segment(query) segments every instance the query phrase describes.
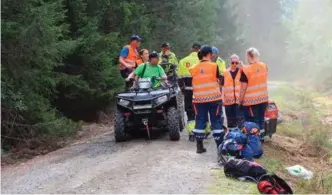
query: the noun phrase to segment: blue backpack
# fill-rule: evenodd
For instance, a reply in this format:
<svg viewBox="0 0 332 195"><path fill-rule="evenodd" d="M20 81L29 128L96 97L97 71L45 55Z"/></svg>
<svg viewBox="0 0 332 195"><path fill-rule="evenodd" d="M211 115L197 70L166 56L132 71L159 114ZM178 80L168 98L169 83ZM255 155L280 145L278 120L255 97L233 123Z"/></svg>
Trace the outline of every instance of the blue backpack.
<svg viewBox="0 0 332 195"><path fill-rule="evenodd" d="M263 150L259 136L259 127L256 123L252 122L244 122L242 126L242 131L248 135L248 144L250 147L252 151L253 155L254 158L258 158L262 156L264 152L264 150Z"/></svg>
<svg viewBox="0 0 332 195"><path fill-rule="evenodd" d="M235 129L229 130L222 145L219 147L219 151L224 155L228 155L233 156L239 159L245 159L251 161L253 160L253 155L250 146L248 146L248 135L244 134L239 128Z"/></svg>

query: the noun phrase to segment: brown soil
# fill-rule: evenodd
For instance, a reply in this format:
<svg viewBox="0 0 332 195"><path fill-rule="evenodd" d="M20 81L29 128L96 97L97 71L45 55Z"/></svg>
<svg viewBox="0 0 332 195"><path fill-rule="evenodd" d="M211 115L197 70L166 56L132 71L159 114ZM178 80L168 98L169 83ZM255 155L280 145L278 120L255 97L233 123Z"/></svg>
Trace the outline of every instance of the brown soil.
<svg viewBox="0 0 332 195"><path fill-rule="evenodd" d="M264 155L272 159L280 161L282 169L276 171L276 174L280 176L286 180L291 186L291 187L295 188L297 181L298 183L298 178L292 176L286 172L285 168L296 165L300 165L311 171L315 174L320 174L332 169L332 166L327 163L322 157L322 154L316 153L313 147L306 146L306 144L296 139L285 136L275 134L271 140L267 140L264 144ZM321 153L327 154L326 151L322 151Z"/></svg>

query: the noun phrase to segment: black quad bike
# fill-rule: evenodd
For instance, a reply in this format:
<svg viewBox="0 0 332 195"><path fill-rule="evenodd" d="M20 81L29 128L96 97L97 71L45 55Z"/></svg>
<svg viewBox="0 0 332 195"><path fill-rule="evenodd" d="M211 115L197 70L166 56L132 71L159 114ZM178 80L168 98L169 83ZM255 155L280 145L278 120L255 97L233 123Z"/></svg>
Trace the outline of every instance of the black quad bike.
<svg viewBox="0 0 332 195"><path fill-rule="evenodd" d="M162 62L160 64L165 71L166 75L167 75L167 79L170 84L176 88L177 107L179 112L179 122L181 130L182 131L185 127L185 116L184 99L183 95L177 81L177 77L176 70L177 66L168 62L168 59L163 58Z"/></svg>
<svg viewBox="0 0 332 195"><path fill-rule="evenodd" d="M148 137L150 138L150 131L154 127L168 131L170 140L175 141L180 140L180 131L183 131L180 127L180 118L178 109L177 94L178 96L177 86L168 85L155 89L152 88L152 81L155 79L159 80L159 78L142 78L137 81L136 88L126 92L116 94L117 109L115 118L114 129L115 141L118 142L126 141L131 131L137 131L143 128L146 129Z"/></svg>

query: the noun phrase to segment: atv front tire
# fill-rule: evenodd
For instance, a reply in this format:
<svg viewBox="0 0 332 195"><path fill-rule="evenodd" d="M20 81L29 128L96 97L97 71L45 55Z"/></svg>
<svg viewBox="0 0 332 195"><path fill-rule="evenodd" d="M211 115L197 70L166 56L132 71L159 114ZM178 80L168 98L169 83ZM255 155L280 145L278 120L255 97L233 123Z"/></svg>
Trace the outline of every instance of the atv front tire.
<svg viewBox="0 0 332 195"><path fill-rule="evenodd" d="M124 120L125 122L123 111L122 113L119 109L118 111L117 109L115 117L114 129L114 133L115 141L118 142L123 142L127 140L127 135L125 127L125 125Z"/></svg>
<svg viewBox="0 0 332 195"><path fill-rule="evenodd" d="M180 128L178 116L179 116L178 113L177 109L174 107L170 107L167 112L167 127L169 134L170 140L174 141L178 141L180 138Z"/></svg>

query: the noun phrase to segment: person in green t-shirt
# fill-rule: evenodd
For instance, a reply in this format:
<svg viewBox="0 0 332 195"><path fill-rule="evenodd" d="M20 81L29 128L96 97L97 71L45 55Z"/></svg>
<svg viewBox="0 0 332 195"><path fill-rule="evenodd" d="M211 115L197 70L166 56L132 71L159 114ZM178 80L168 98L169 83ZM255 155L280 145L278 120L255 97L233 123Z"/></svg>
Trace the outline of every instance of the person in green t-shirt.
<svg viewBox="0 0 332 195"><path fill-rule="evenodd" d="M160 78L167 83L167 77L163 69L159 64L158 66L159 57L158 53L154 52L152 52L149 56L149 62L141 65L136 68L134 72L135 80L135 81L132 88L133 88L136 86L136 82L138 79L139 78L151 78L155 77L156 78ZM161 84L161 82L155 79L152 80L153 84L153 88L159 87ZM125 80L129 80L130 79L129 77Z"/></svg>

